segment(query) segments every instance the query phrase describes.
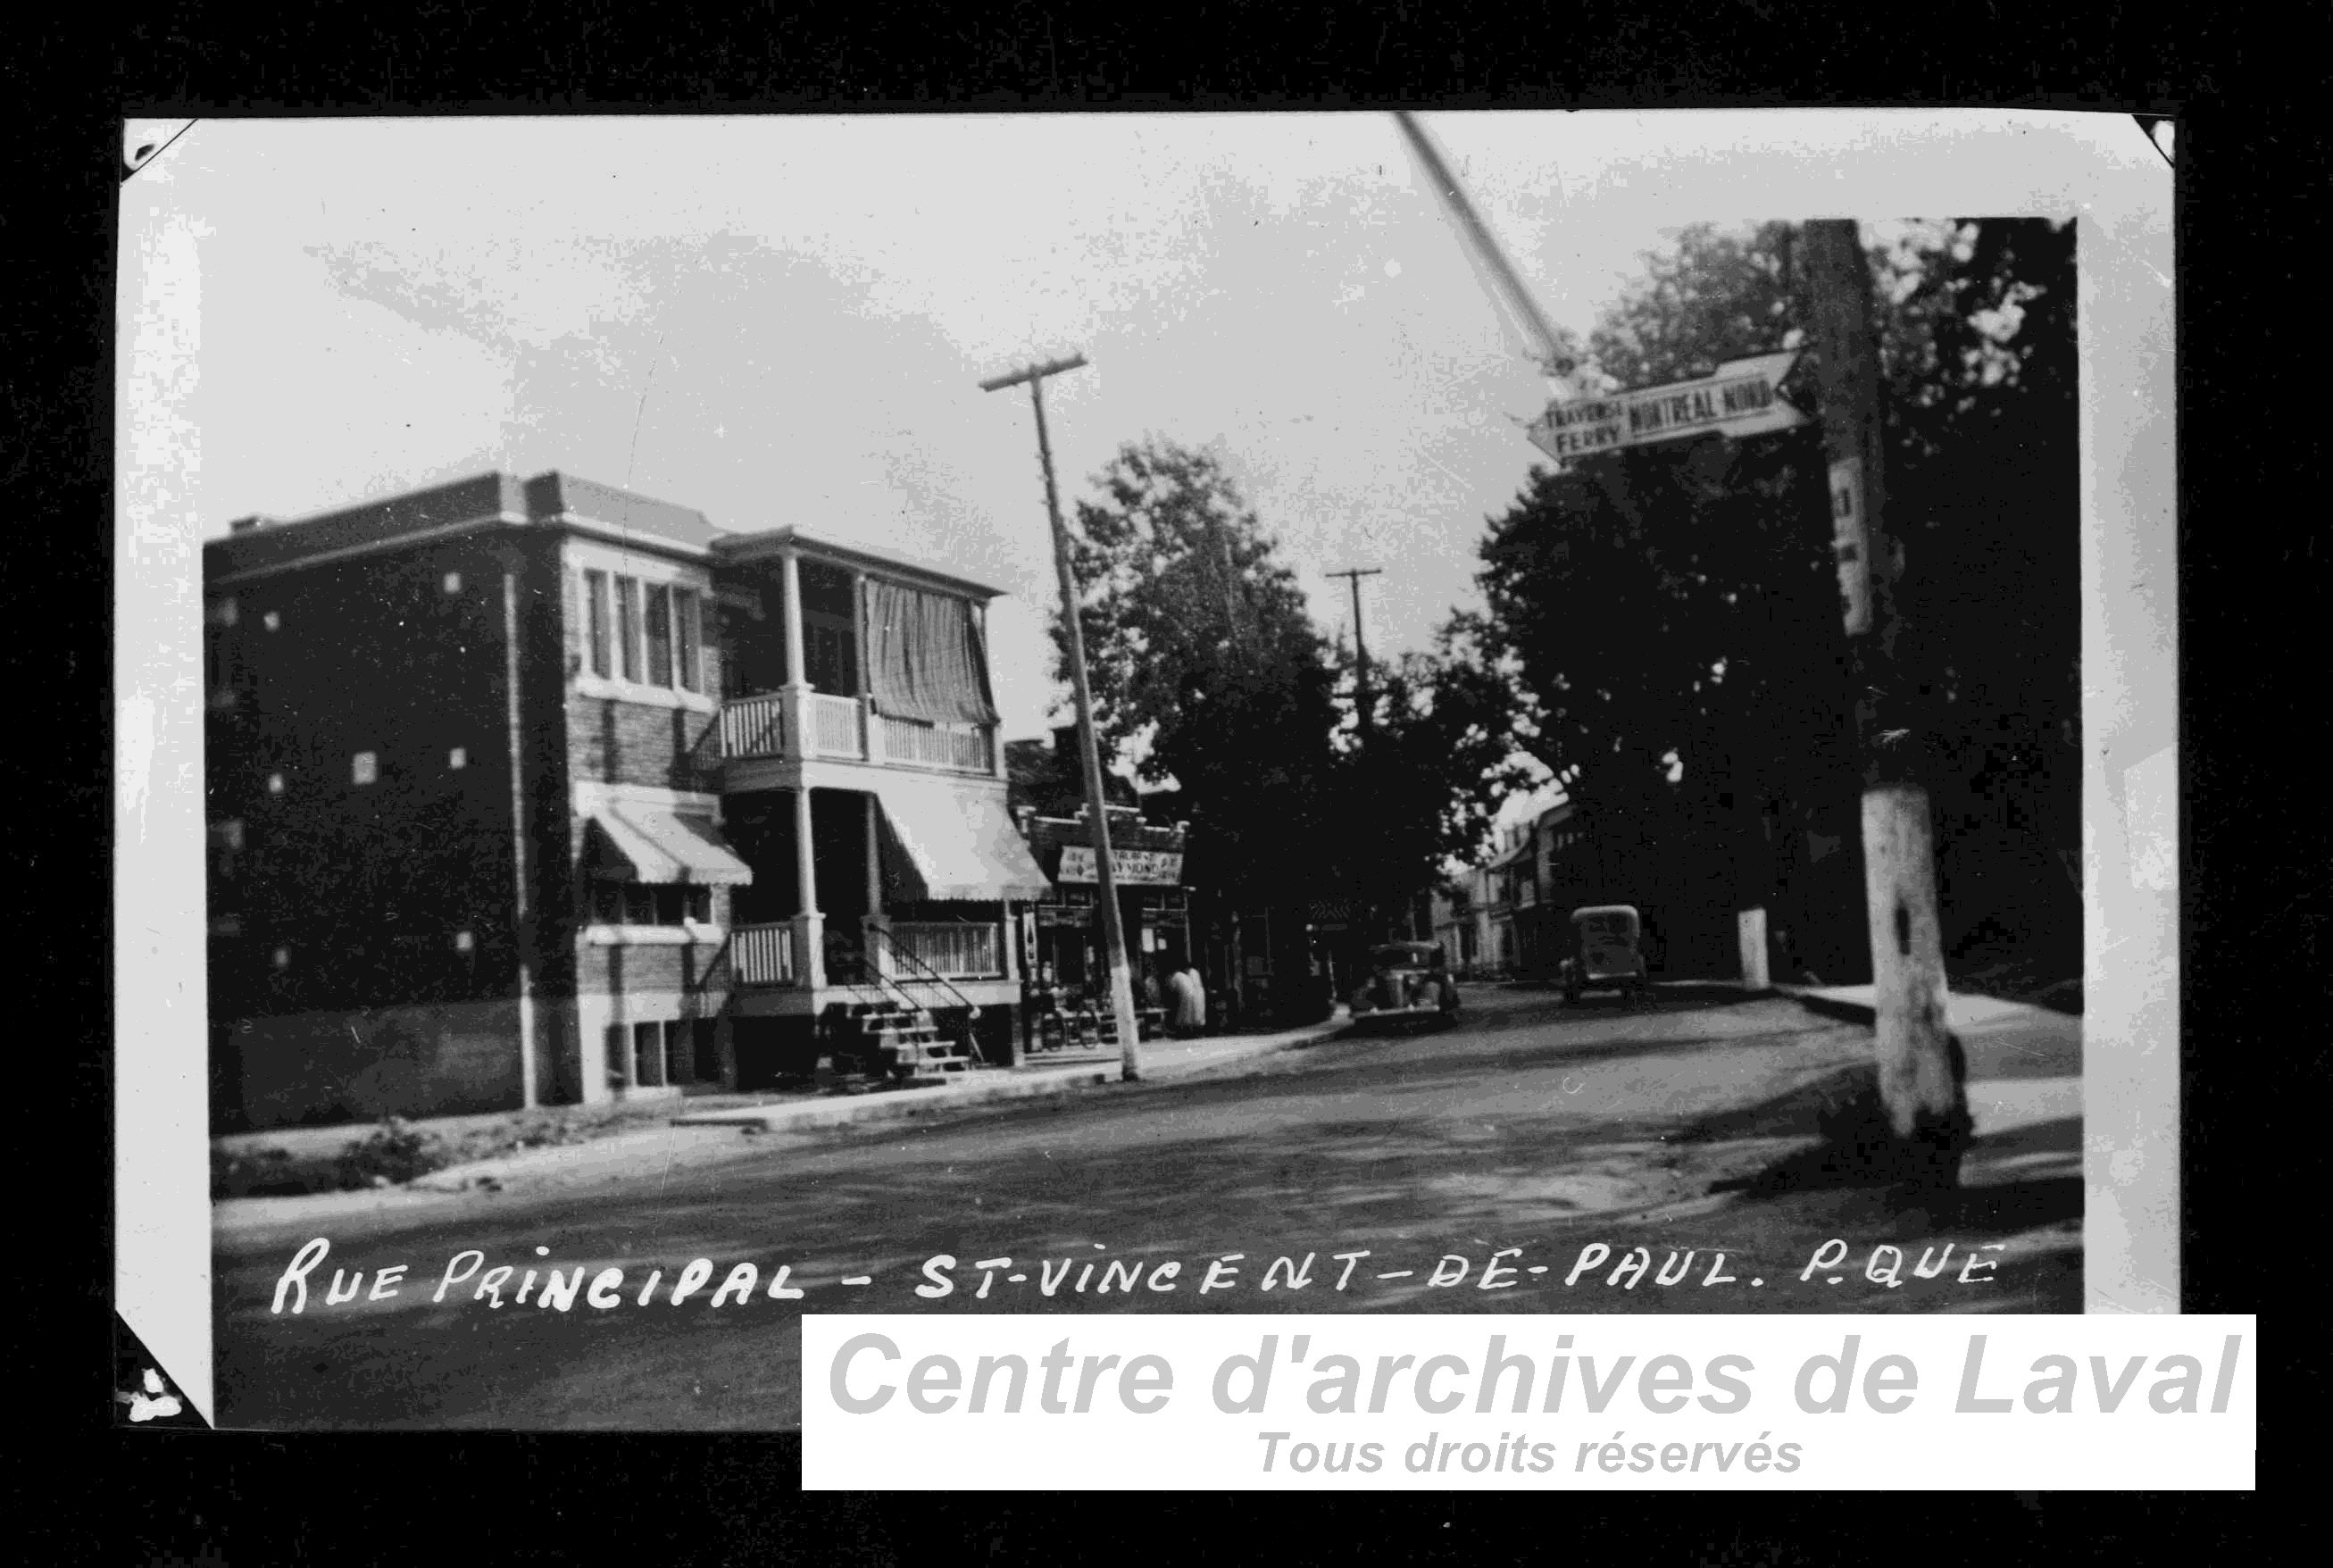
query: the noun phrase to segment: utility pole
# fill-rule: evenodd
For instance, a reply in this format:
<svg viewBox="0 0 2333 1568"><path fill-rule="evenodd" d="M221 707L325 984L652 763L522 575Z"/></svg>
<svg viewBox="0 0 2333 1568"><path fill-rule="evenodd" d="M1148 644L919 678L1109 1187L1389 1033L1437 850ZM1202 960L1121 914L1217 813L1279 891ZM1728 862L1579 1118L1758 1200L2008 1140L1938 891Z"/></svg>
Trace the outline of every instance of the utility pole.
<svg viewBox="0 0 2333 1568"><path fill-rule="evenodd" d="M1346 569L1328 572L1327 576L1346 578L1349 582L1353 601L1355 640L1357 659L1357 713L1359 734L1365 738L1373 733L1373 713L1368 683L1368 660L1363 633L1361 604L1359 589L1360 579L1365 576L1382 574L1382 569Z"/></svg>
<svg viewBox="0 0 2333 1568"><path fill-rule="evenodd" d="M1901 549L1887 532L1878 354L1872 317L1870 275L1854 219L1808 222L1801 245L1811 292L1835 543L1850 657L1856 735L1862 769L1861 823L1868 925L1876 996L1876 1050L1879 1085L1904 1177L1927 1188L1954 1186L1971 1126L1957 1049L1948 1029L1929 798L1918 777L1918 750L1894 662L1900 630L1894 589L1904 567Z"/></svg>
<svg viewBox="0 0 2333 1568"><path fill-rule="evenodd" d="M1080 745L1097 869L1098 900L1101 905L1114 1017L1121 1053L1121 1077L1128 1082L1140 1080L1140 1039L1110 845L1106 798L1092 714L1092 704L1069 535L1061 516L1042 395L1044 378L1084 367L1089 362L1080 355L1022 370L979 384L984 392L1026 383L1031 390L1072 676Z"/></svg>

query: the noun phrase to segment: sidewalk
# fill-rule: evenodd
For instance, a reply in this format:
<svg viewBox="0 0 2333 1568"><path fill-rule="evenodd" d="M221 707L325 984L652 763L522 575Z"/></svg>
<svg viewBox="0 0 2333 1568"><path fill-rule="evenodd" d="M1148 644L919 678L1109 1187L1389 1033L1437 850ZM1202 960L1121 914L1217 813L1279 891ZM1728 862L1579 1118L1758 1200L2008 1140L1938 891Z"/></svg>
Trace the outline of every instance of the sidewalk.
<svg viewBox="0 0 2333 1568"><path fill-rule="evenodd" d="M1977 1142L1963 1168L1963 1182L1972 1186L2064 1174L2079 1177L2081 1166L2082 1068L2082 1018L2046 1008L1981 996L1954 994L1948 997L1947 1018L1967 1057L1966 1092ZM1826 987L1776 986L1773 990L1817 1015L1870 1026L1877 1024L1873 986Z"/></svg>
<svg viewBox="0 0 2333 1568"><path fill-rule="evenodd" d="M384 1207L472 1190L496 1191L518 1182L588 1183L734 1157L749 1146L734 1135L801 1131L900 1120L974 1105L1060 1094L1118 1082L1120 1056L1113 1050L1075 1053L1075 1061L979 1070L946 1083L844 1096L798 1096L777 1100L733 1095L681 1100L648 1108L610 1108L606 1118L637 1123L629 1130L574 1142L523 1149L428 1173L394 1189L315 1192L298 1196L218 1200L214 1208L255 1206L275 1215ZM1194 1078L1332 1037L1349 1024L1342 1007L1330 1020L1294 1030L1146 1042L1141 1052L1144 1082ZM280 1147L298 1157L328 1158L370 1135L373 1128L359 1125L283 1130L214 1139L214 1149L232 1154ZM523 1113L505 1112L414 1121L415 1131L449 1137L491 1129Z"/></svg>

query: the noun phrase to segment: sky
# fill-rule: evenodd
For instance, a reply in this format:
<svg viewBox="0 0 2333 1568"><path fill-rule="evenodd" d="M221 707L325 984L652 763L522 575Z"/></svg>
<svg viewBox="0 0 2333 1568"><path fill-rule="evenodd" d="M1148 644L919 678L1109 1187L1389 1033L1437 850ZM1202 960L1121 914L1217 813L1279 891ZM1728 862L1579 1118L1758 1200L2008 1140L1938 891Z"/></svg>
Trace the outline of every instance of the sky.
<svg viewBox="0 0 2333 1568"><path fill-rule="evenodd" d="M1045 399L1065 506L1126 441L1158 436L1219 454L1304 585L1324 631L1349 639L1354 611L1337 569L1362 565L1364 628L1374 656L1425 646L1452 608L1474 602L1475 543L1541 459L1519 428L1547 401L1541 375L1388 114L1353 114L199 120L124 185L125 341L126 472L144 468L148 526L216 535L239 515L298 516L497 467L526 476L553 467L699 509L738 532L785 524L935 562L999 588L991 657L1008 736L1066 721L1042 628L1056 590L1027 392L981 393L976 382L1034 360L1084 353L1090 367L1051 380ZM2010 116L1936 130L1948 115L1703 112L1458 112L1421 117L1552 321L1582 334L1681 225L1818 214L1843 163L1911 163L1992 133L2014 152Z"/></svg>

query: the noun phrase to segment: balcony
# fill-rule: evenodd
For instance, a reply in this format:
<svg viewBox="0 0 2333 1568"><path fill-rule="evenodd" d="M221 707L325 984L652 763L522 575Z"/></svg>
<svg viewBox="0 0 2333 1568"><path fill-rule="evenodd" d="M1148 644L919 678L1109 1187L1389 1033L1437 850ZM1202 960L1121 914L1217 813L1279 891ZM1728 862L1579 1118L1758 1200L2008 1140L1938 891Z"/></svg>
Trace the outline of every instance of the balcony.
<svg viewBox="0 0 2333 1568"><path fill-rule="evenodd" d="M865 699L812 692L802 696L799 720L790 711L788 695L777 692L725 701L717 730L722 760L762 758L786 760L835 759L983 777L994 776L996 748L994 726L946 726L876 714Z"/></svg>

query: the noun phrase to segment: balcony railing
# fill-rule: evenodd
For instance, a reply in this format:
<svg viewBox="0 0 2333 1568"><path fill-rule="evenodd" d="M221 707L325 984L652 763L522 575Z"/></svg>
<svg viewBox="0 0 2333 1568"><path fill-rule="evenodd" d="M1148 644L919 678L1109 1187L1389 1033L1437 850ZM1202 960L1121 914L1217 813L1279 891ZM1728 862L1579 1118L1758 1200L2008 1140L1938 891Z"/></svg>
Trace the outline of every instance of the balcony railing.
<svg viewBox="0 0 2333 1568"><path fill-rule="evenodd" d="M859 698L812 693L809 700L810 724L815 755L861 759L867 755L863 705Z"/></svg>
<svg viewBox="0 0 2333 1568"><path fill-rule="evenodd" d="M886 972L912 979L917 964L932 973L947 979L995 977L1003 976L1001 933L997 926L958 922L898 922L889 927L892 944L908 955L916 963L894 967L889 948L882 949Z"/></svg>
<svg viewBox="0 0 2333 1568"><path fill-rule="evenodd" d="M794 983L793 930L790 923L732 927L732 966L736 983L741 986L789 986Z"/></svg>
<svg viewBox="0 0 2333 1568"><path fill-rule="evenodd" d="M729 700L723 705L720 722L722 755L725 758L773 757L785 755L783 710L781 698L776 693Z"/></svg>
<svg viewBox="0 0 2333 1568"><path fill-rule="evenodd" d="M986 777L994 776L996 753L994 726L938 725L871 713L863 699L821 693L804 694L801 736L787 720L787 697L777 692L729 699L723 704L717 732L723 759L831 757Z"/></svg>
<svg viewBox="0 0 2333 1568"><path fill-rule="evenodd" d="M994 772L991 729L981 726L947 726L878 715L882 759L889 763L985 775Z"/></svg>

